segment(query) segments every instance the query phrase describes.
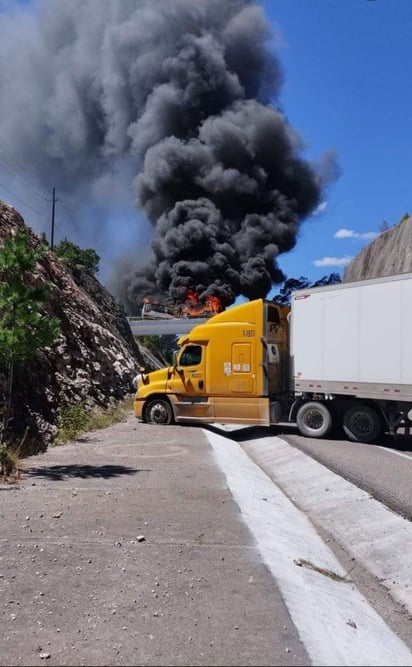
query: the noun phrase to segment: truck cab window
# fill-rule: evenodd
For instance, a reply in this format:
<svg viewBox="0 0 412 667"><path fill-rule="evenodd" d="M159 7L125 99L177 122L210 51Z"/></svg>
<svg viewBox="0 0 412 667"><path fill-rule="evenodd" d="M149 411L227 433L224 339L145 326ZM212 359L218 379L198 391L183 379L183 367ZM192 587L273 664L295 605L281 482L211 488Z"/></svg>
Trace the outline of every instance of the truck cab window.
<svg viewBox="0 0 412 667"><path fill-rule="evenodd" d="M189 345L184 350L181 356L180 361L180 366L190 366L199 364L201 362L202 350L201 346Z"/></svg>

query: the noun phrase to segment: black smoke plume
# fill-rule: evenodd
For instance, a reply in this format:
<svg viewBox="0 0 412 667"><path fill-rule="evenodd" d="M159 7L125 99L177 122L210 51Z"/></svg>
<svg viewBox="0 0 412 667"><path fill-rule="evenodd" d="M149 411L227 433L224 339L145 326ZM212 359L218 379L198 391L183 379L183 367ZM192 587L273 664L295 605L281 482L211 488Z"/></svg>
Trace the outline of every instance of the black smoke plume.
<svg viewBox="0 0 412 667"><path fill-rule="evenodd" d="M320 170L301 157L301 142L277 104L283 75L273 49L271 29L258 2L242 0L42 0L15 14L0 13L2 37L0 44L0 140L36 175L42 187L55 185L63 200L78 211L78 243L92 243L100 254L114 262L121 254L111 286L133 314L144 296L168 296L183 301L188 289L195 290L201 299L216 294L226 306L240 294L252 299L266 296L273 284L284 279L276 258L295 246L300 223L319 205L325 181ZM132 214L128 207L133 192L138 212Z"/></svg>

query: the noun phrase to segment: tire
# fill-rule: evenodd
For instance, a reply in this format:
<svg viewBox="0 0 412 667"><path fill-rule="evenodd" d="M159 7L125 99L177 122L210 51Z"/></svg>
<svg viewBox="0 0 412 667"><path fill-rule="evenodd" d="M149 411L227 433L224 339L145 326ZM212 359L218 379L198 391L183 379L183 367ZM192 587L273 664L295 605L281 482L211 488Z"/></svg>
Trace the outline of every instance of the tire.
<svg viewBox="0 0 412 667"><path fill-rule="evenodd" d="M296 419L299 432L306 437L317 438L325 437L332 429L333 422L331 413L324 403L317 402L309 402L303 404L298 410Z"/></svg>
<svg viewBox="0 0 412 667"><path fill-rule="evenodd" d="M173 423L173 414L171 406L168 400L159 398L150 401L145 409L144 414L145 420L148 424L167 425Z"/></svg>
<svg viewBox="0 0 412 667"><path fill-rule="evenodd" d="M378 412L373 408L365 404L351 405L344 414L343 419L343 429L345 434L348 439L354 442L360 442L369 443L377 440L382 433L383 429L383 425L382 420Z"/></svg>

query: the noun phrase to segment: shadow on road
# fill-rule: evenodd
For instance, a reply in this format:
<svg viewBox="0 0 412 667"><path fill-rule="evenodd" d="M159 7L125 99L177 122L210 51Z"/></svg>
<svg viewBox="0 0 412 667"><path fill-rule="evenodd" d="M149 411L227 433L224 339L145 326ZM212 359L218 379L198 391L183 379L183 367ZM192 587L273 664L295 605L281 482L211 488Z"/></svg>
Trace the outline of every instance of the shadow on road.
<svg viewBox="0 0 412 667"><path fill-rule="evenodd" d="M267 427L255 426L250 426L227 429L221 426L208 424L201 427L224 437L227 437L237 442L242 442L250 440L255 440L272 436L277 437L297 436L301 440L304 436L300 435L298 430L295 424L282 424ZM389 434L384 434L379 440L373 444L404 452L412 452L412 435L398 434L394 436L389 436ZM337 433L328 435L327 439L331 444L339 442L349 442L342 433ZM294 444L295 440L288 440L289 444Z"/></svg>
<svg viewBox="0 0 412 667"><path fill-rule="evenodd" d="M201 426L203 428L217 434L231 439L240 442L273 436L280 436L293 433L297 434L297 429L293 426L288 427L283 425L266 427L262 426L250 426L227 429L217 425L206 424Z"/></svg>
<svg viewBox="0 0 412 667"><path fill-rule="evenodd" d="M391 436L389 434L385 434L379 441L380 442L373 443L387 448L405 452L412 452L412 436L408 435L398 434Z"/></svg>
<svg viewBox="0 0 412 667"><path fill-rule="evenodd" d="M99 466L76 464L58 465L48 467L32 468L26 468L24 472L29 477L42 477L57 481L72 478L102 478L107 479L124 475L132 475L139 472L147 472L149 469L138 469L126 466L112 465L105 465Z"/></svg>

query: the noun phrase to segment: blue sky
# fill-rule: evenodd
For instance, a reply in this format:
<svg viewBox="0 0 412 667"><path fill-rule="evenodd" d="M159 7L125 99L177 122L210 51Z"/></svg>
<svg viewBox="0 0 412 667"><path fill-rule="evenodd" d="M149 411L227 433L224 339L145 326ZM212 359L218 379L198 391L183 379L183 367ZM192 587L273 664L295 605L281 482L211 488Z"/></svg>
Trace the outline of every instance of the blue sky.
<svg viewBox="0 0 412 667"><path fill-rule="evenodd" d="M302 275L314 280L335 271L341 274L349 258L357 254L378 233L383 220L391 226L399 221L405 212L412 213L411 190L412 114L410 85L412 64L412 0L266 0L263 4L272 24L278 28L281 46L278 50L285 77L281 102L290 124L298 131L305 143L304 156L315 159L323 152L330 149L336 151L341 171L339 179L329 187L321 213L303 222L297 245L293 251L279 257L279 265L288 276L295 277Z"/></svg>
<svg viewBox="0 0 412 667"><path fill-rule="evenodd" d="M302 224L295 250L278 257L279 266L289 278L303 276L314 281L333 272L343 273L344 265L378 234L384 220L390 226L396 224L406 212L412 213L410 190L410 156L412 152L412 113L410 84L412 63L412 0L260 0L276 33L276 52L284 71L284 82L279 101L289 122L301 137L304 144L303 156L310 160L317 160L328 150L336 153L341 172L340 178L329 186L319 210ZM42 190L35 205L40 212L48 229L50 224L50 206ZM0 11L8 12L13 5L30 4L30 0L0 0ZM19 208L21 201L11 201L26 216L35 211ZM59 216L69 213L63 201L58 208ZM9 193L0 189L0 197L10 200ZM85 244L93 246L93 238L87 238ZM132 215L131 210L126 209L124 215ZM106 224L117 224L112 219Z"/></svg>

